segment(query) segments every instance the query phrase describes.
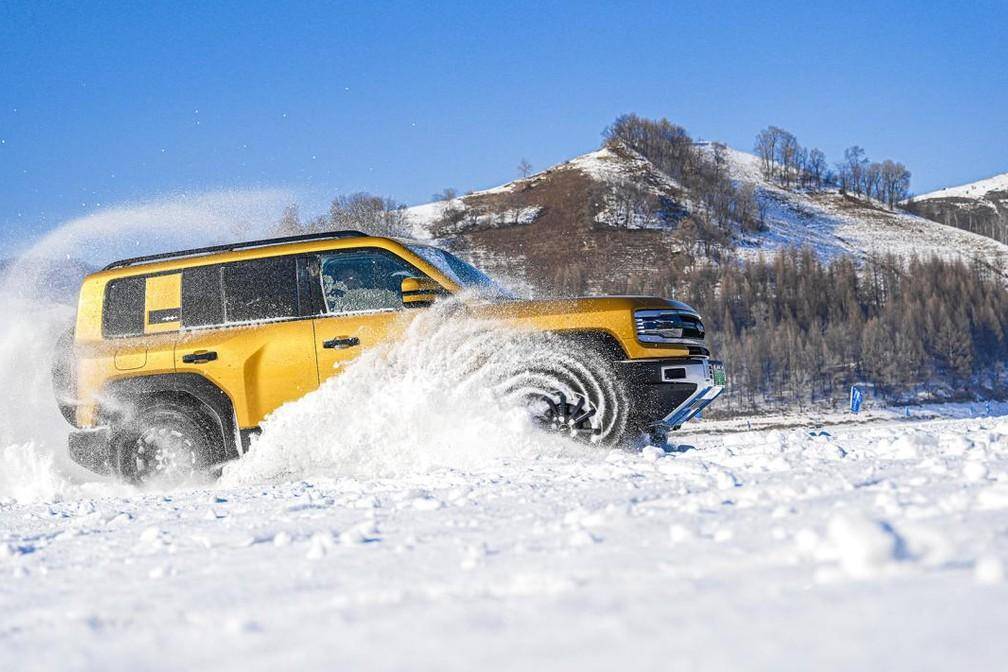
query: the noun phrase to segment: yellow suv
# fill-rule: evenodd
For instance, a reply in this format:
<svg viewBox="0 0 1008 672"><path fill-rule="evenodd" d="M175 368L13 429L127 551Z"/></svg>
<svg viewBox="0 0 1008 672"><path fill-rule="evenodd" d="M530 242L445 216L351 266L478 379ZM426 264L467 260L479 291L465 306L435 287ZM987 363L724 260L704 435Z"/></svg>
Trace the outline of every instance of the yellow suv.
<svg viewBox="0 0 1008 672"><path fill-rule="evenodd" d="M458 294L470 314L562 340L576 364L546 379L529 411L541 426L611 446L635 433L680 427L720 394L726 381L722 363L710 360L699 315L685 303L639 296L524 301L508 294L482 272L443 249L420 243L372 236L356 231L337 231L216 246L116 261L82 282L75 329L64 337L54 363L54 381L62 413L75 428L68 441L71 458L89 469L139 483L170 475L211 472L224 462L241 456L264 418L281 405L311 392L363 350L399 337L412 316L441 296Z"/></svg>

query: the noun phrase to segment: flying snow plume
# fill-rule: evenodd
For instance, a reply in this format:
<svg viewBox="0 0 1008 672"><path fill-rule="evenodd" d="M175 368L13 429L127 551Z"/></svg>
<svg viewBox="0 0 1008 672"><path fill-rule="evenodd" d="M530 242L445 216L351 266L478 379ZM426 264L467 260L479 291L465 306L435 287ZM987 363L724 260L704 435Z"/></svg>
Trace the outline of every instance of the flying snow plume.
<svg viewBox="0 0 1008 672"><path fill-rule="evenodd" d="M71 463L64 453L69 426L58 411L53 394L50 371L56 340L74 324L76 293L83 273L118 258L260 236L278 219L283 207L293 199L290 193L280 190L233 190L194 195L180 195L109 208L69 221L51 232L9 264L0 279L0 302L6 316L0 328L0 498L41 499L53 497L67 489L68 477L77 481L91 477ZM64 287L65 292L53 292L54 286Z"/></svg>
<svg viewBox="0 0 1008 672"><path fill-rule="evenodd" d="M40 260L52 262L69 259L83 260L99 267L115 259L237 240L245 240L263 236L279 220L284 206L295 200L291 192L279 189L260 190L227 190L197 194L181 194L109 207L66 222L46 235L19 257L8 276L33 277ZM30 281L17 283L20 289L32 289Z"/></svg>
<svg viewBox="0 0 1008 672"><path fill-rule="evenodd" d="M224 467L223 486L321 476L380 478L422 473L439 468L477 470L508 458L534 459L543 457L588 456L596 453L567 439L545 433L535 426L526 407L527 395L536 391L535 369L540 362L557 362L559 345L550 335L516 330L496 323L467 316L464 304L450 299L413 318L402 339L364 352L315 391L278 409L263 422L263 431L243 458Z"/></svg>

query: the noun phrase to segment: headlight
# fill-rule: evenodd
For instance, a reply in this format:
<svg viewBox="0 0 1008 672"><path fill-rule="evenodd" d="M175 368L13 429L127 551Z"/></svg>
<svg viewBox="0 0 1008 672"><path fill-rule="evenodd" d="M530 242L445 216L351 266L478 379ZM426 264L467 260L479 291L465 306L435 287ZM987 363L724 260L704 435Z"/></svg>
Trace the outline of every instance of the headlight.
<svg viewBox="0 0 1008 672"><path fill-rule="evenodd" d="M650 309L652 310L639 310L634 312L635 324L638 340L643 343L659 343L676 342L685 340L694 341L704 340L704 327L698 315L676 310Z"/></svg>

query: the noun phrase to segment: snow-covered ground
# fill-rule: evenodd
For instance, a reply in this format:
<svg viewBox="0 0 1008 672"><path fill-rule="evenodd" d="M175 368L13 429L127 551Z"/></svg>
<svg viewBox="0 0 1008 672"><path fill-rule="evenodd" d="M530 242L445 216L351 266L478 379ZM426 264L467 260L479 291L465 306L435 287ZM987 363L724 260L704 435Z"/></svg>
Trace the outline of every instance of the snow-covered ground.
<svg viewBox="0 0 1008 672"><path fill-rule="evenodd" d="M397 477L348 476L319 462L292 477L154 493L104 483L72 484L18 448L25 483L16 502L7 491L0 506L0 669L670 669L1003 669L1008 591L1008 418L881 422L864 425L692 435L675 451L524 450L481 457L478 442L462 466L423 460L424 446L405 456ZM16 457L8 447L4 465L9 470Z"/></svg>

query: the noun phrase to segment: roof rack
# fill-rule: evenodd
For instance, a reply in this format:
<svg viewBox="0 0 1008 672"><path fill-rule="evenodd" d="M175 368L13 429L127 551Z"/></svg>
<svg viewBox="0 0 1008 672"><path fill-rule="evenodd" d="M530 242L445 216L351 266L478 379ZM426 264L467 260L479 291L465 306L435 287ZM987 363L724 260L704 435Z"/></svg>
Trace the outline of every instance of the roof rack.
<svg viewBox="0 0 1008 672"><path fill-rule="evenodd" d="M101 270L108 270L125 267L147 262L180 258L273 245L308 241L356 237L368 237L366 233L354 230L335 231L297 235L218 245L171 252L161 253L118 260L107 265Z"/></svg>

